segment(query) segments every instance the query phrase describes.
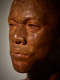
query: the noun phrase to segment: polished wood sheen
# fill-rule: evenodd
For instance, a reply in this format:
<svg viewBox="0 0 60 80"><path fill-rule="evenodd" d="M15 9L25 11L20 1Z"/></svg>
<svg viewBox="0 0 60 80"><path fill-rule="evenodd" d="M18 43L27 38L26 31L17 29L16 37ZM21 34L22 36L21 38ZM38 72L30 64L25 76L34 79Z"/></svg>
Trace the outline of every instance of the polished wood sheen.
<svg viewBox="0 0 60 80"><path fill-rule="evenodd" d="M10 53L12 61L13 66L16 71L22 73L28 73L28 77L27 80L58 80L58 76L60 71L60 31L59 27L60 23L59 24L60 9L58 5L58 0L13 0L12 4L8 18L9 28L9 37L10 49Z"/></svg>

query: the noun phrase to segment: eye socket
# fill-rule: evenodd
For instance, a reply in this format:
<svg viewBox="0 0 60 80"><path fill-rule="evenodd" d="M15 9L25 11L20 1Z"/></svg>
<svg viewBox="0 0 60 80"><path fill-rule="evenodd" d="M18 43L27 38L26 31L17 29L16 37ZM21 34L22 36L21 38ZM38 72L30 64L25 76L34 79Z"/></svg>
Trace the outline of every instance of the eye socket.
<svg viewBox="0 0 60 80"><path fill-rule="evenodd" d="M15 25L11 23L11 24L8 25L11 27L15 26Z"/></svg>
<svg viewBox="0 0 60 80"><path fill-rule="evenodd" d="M13 26L13 24L8 24L11 26Z"/></svg>
<svg viewBox="0 0 60 80"><path fill-rule="evenodd" d="M28 24L29 27L41 27L39 25L33 24Z"/></svg>

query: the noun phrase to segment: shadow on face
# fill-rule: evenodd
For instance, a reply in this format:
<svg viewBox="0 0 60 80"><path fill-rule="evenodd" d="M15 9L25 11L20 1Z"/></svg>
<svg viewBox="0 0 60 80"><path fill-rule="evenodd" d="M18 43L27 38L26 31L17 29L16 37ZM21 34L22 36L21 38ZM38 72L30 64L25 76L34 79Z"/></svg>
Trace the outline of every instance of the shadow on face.
<svg viewBox="0 0 60 80"><path fill-rule="evenodd" d="M39 4L36 0L34 1L35 0L22 1L22 2L19 0L14 0L12 4L11 10L9 16L8 23L9 21L9 37L10 49L10 53L13 65L16 71L21 72L27 72L31 69L33 64L34 64L38 61L44 61L44 60L48 54L49 53L52 51L53 47L52 45L54 44L54 37L56 29L57 19L58 18L54 10L51 9L47 7L47 6L46 2L43 2L40 0L40 4L41 4L40 6Z"/></svg>

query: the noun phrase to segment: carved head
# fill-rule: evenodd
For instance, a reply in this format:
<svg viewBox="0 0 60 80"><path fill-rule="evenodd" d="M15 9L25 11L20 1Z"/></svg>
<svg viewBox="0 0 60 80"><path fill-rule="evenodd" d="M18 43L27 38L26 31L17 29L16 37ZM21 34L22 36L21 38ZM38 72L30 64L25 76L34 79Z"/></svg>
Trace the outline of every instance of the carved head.
<svg viewBox="0 0 60 80"><path fill-rule="evenodd" d="M49 53L50 53L52 49L52 45L54 41L55 29L56 31L57 18L56 11L53 6L51 2L49 2L46 0L14 0L12 4L8 20L9 24L9 37L10 49L10 53L13 65L15 70L19 72L27 72L31 69L32 65L36 63L38 61L43 61L46 57L48 54Z"/></svg>

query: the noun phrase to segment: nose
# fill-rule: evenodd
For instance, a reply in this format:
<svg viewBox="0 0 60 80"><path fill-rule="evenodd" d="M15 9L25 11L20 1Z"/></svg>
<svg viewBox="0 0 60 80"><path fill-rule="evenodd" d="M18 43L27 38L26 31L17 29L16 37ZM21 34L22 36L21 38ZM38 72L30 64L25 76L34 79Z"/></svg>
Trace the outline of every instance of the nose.
<svg viewBox="0 0 60 80"><path fill-rule="evenodd" d="M20 44L26 45L25 44L27 43L26 38L26 30L23 26L19 25L18 28L17 26L14 34L14 40L15 44L21 45Z"/></svg>
<svg viewBox="0 0 60 80"><path fill-rule="evenodd" d="M21 44L25 45L27 42L25 38L23 37L18 37L16 34L15 36L15 41L14 39L16 45L17 44Z"/></svg>

